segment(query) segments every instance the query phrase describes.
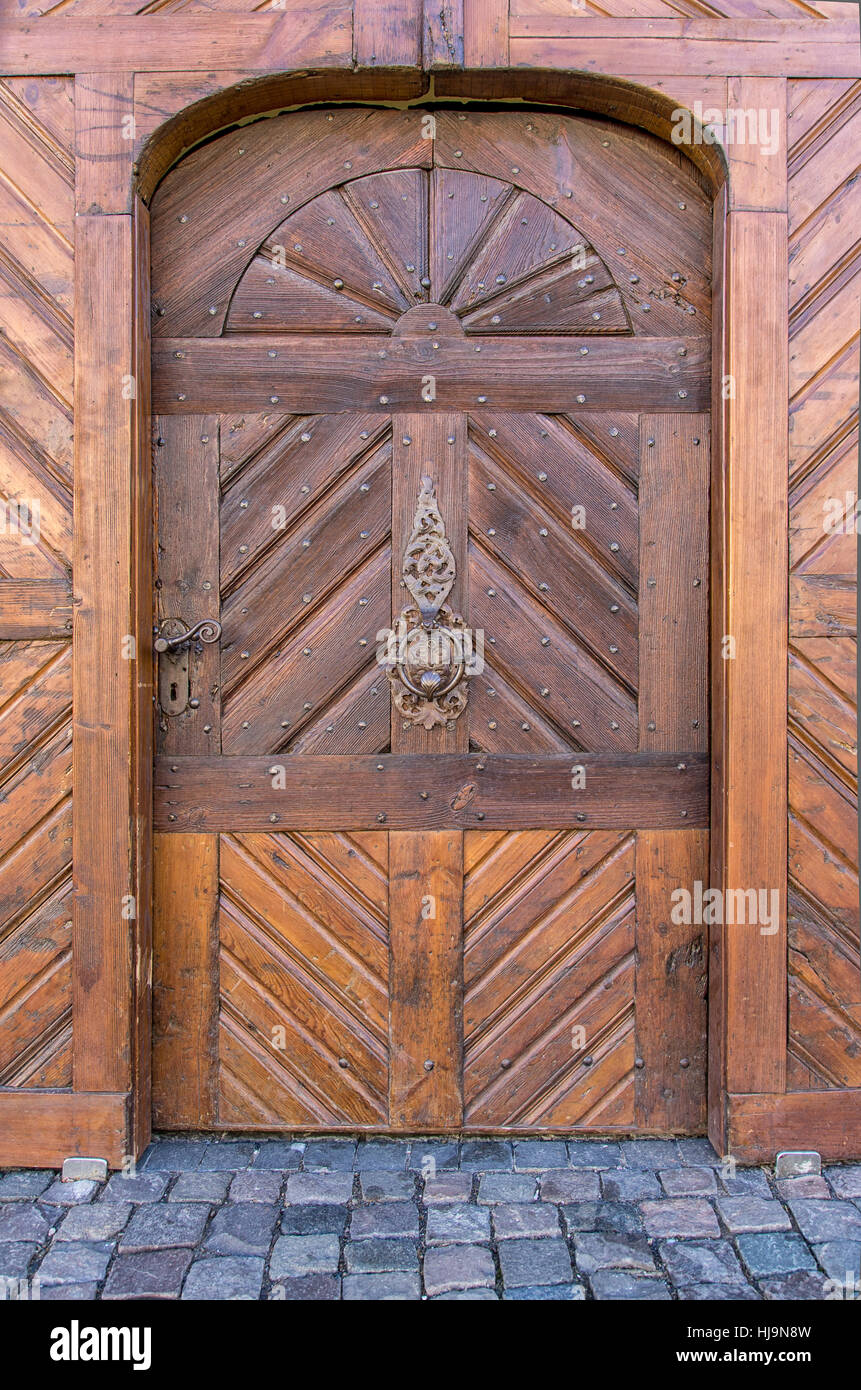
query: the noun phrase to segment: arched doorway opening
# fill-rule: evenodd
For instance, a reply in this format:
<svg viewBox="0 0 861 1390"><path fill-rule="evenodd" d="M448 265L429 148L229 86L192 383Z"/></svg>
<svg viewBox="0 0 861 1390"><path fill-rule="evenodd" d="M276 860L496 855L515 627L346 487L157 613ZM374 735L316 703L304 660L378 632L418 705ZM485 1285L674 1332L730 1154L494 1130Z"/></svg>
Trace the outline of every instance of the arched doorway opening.
<svg viewBox="0 0 861 1390"><path fill-rule="evenodd" d="M500 1131L603 1130L701 1132L705 1123L707 945L701 921L673 919L673 894L708 878L708 558L711 191L703 174L671 145L617 121L529 109L336 107L283 115L232 131L196 149L164 179L152 200L158 624L165 641L202 622L222 626L160 658L156 779L155 1118L162 1127ZM432 661L412 633L437 634L445 655ZM405 653L380 641L404 613ZM469 670L452 657L453 635L469 634Z"/></svg>

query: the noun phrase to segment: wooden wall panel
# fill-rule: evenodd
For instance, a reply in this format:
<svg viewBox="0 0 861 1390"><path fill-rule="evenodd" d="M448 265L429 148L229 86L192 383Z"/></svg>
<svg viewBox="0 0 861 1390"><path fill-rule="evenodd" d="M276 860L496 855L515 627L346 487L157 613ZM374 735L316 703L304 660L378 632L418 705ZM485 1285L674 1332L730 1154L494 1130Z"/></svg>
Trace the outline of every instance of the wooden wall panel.
<svg viewBox="0 0 861 1390"><path fill-rule="evenodd" d="M789 784L789 1089L802 1091L861 1086L861 960L858 901L856 623L857 556L859 305L861 301L861 187L858 152L861 141L861 83L847 81L813 82L800 80L789 83L790 519Z"/></svg>
<svg viewBox="0 0 861 1390"><path fill-rule="evenodd" d="M71 880L71 626L72 349L74 198L74 84L68 79L2 79L0 83L0 397L0 804L0 1086L30 1088L69 1087L72 1079Z"/></svg>

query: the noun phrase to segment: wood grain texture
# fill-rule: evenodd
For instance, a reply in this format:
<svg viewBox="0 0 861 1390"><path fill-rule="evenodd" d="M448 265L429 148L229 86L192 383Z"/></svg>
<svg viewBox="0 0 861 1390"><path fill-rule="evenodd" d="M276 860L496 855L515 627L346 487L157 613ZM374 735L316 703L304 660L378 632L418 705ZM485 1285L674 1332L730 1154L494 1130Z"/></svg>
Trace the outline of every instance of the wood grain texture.
<svg viewBox="0 0 861 1390"><path fill-rule="evenodd" d="M354 58L357 65L364 67L418 67L422 62L423 0L392 0L383 7L371 0L354 0L352 17Z"/></svg>
<svg viewBox="0 0 861 1390"><path fill-rule="evenodd" d="M707 824L708 764L704 754L588 754L535 756L484 754L440 754L418 765L409 754L368 757L298 754L279 762L255 756L216 758L170 756L156 759L155 826L159 830L208 832L227 829L264 830L268 823L291 829L370 829L378 823L392 829L468 827L483 819L489 828L519 828L534 824L563 827L575 821L601 828L636 826L644 828L695 827ZM584 785L572 790L572 761L585 770Z"/></svg>
<svg viewBox="0 0 861 1390"><path fill-rule="evenodd" d="M105 1158L110 1168L121 1169L128 1156L127 1146L129 1097L126 1093L89 1093L58 1090L34 1091L13 1091L0 1089L0 1165L7 1167L22 1166L59 1169L67 1156L96 1156Z"/></svg>
<svg viewBox="0 0 861 1390"><path fill-rule="evenodd" d="M75 147L76 169L75 188L76 210L79 215L130 212L132 204L131 169L134 134L134 75L130 72L112 74L96 73L80 73L75 78Z"/></svg>
<svg viewBox="0 0 861 1390"><path fill-rule="evenodd" d="M0 640L45 639L70 636L72 625L72 603L71 586L67 579L4 579L0 580Z"/></svg>
<svg viewBox="0 0 861 1390"><path fill-rule="evenodd" d="M387 837L376 832L369 835L246 835L221 837L219 936L219 1119L222 1124L323 1129L385 1126L388 1110L388 1016L389 990Z"/></svg>
<svg viewBox="0 0 861 1390"><path fill-rule="evenodd" d="M630 834L542 831L495 836L472 830L465 837L467 871L464 886L464 1089L465 1127L545 1129L579 1126L600 1130L634 1125L634 849Z"/></svg>
<svg viewBox="0 0 861 1390"><path fill-rule="evenodd" d="M21 641L0 643L0 790L4 811L0 847L0 1084L27 1088L69 1086L72 1078L71 875L71 650L69 642Z"/></svg>
<svg viewBox="0 0 861 1390"><path fill-rule="evenodd" d="M463 835L450 831L393 833L389 837L390 910L390 1070L389 1123L409 1129L458 1129L462 1120L462 948Z"/></svg>
<svg viewBox="0 0 861 1390"><path fill-rule="evenodd" d="M157 837L154 847L153 924L153 1008L152 1103L154 1124L166 1128L210 1128L217 1115L218 897L218 836Z"/></svg>
<svg viewBox="0 0 861 1390"><path fill-rule="evenodd" d="M15 75L51 74L70 71L124 73L130 70L130 55L139 71L174 71L179 58L184 69L243 68L251 71L320 66L348 67L352 59L352 18L349 0L287 0L285 12L246 15L240 29L231 14L207 15L204 24L182 16L159 16L155 23L147 17L101 15L92 19L56 18L48 24L21 22L4 25L4 70Z"/></svg>
<svg viewBox="0 0 861 1390"><path fill-rule="evenodd" d="M799 1091L789 1094L728 1095L729 1135L730 1150L740 1162L751 1164L771 1163L778 1152L785 1150L801 1150L815 1147L825 1161L838 1162L856 1157L859 1151L858 1136L861 1131L861 1089L853 1088L835 1092Z"/></svg>
<svg viewBox="0 0 861 1390"><path fill-rule="evenodd" d="M0 79L0 163L7 174L0 187L0 490L14 510L0 532L0 574L3 578L53 580L68 579L71 565L73 357L72 336L74 253L74 126L73 83L69 78L28 81ZM28 524L38 508L38 525Z"/></svg>
<svg viewBox="0 0 861 1390"><path fill-rule="evenodd" d="M379 412L423 410L422 386L429 377L435 385L434 411L466 410L487 404L504 411L633 410L647 398L651 410L701 412L708 403L709 387L707 339L644 339L513 338L485 342L478 359L473 343L450 338L436 351L429 336L394 340L382 361L378 340L297 336L291 339L256 335L249 338L157 340L153 356L154 407L161 413L203 413L219 410L261 412L272 406L293 413L325 413L341 409Z"/></svg>
<svg viewBox="0 0 861 1390"><path fill-rule="evenodd" d="M857 582L858 317L861 300L861 249L847 223L858 191L858 132L861 127L861 83L836 81L789 83L789 418L790 462L789 841L788 1090L829 1092L861 1085L861 940L858 915L856 614Z"/></svg>
<svg viewBox="0 0 861 1390"><path fill-rule="evenodd" d="M616 72L634 67L639 78L675 70L706 75L721 75L834 77L859 75L857 11L847 5L828 23L796 16L789 20L760 17L738 19L729 27L718 18L660 18L586 16L563 14L512 17L510 52L512 65L544 68L576 66L587 71ZM665 44L642 42L646 39L674 40ZM637 45L637 57L631 62L630 48Z"/></svg>
<svg viewBox="0 0 861 1390"><path fill-rule="evenodd" d="M721 682L731 723L722 776L722 827L715 887L777 890L781 904L779 931L765 935L758 926L716 932L725 992L722 1004L727 1022L726 1086L730 1092L782 1091L785 1077L786 957L785 932L786 843L782 830L786 812L786 781L783 773L786 738L785 652L786 648L786 423L779 404L786 386L786 224L782 213L730 213L726 293L733 299L753 275L761 286L756 309L736 306L725 368L735 386L724 416L727 479L722 526L732 539L729 568L723 573L721 609L727 630L719 636L715 659L722 661ZM757 469L744 467L752 449L756 451ZM740 1018L746 1019L742 1036L735 1026ZM773 543L762 546L762 535L773 537Z"/></svg>
<svg viewBox="0 0 861 1390"><path fill-rule="evenodd" d="M125 217L81 216L76 222L76 488L75 589L80 601L76 609L74 641L74 781L91 789L74 822L75 912L74 937L75 1088L127 1091L131 1083L131 1026L134 919L128 916L128 899L134 897L134 823L130 816L129 767L135 669L126 640L131 632L130 561L132 547L131 474L136 438L130 382L135 368L132 353L133 294L132 221ZM117 321L127 330L117 333Z"/></svg>

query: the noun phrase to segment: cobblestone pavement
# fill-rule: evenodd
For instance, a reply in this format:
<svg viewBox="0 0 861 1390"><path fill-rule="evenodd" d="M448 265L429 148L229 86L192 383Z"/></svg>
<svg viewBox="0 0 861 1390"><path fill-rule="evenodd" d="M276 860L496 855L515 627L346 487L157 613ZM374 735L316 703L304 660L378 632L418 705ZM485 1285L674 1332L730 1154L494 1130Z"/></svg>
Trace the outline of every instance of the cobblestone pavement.
<svg viewBox="0 0 861 1390"><path fill-rule="evenodd" d="M0 1174L0 1278L19 1280L38 1275L41 1299L297 1299L314 1300L455 1299L820 1300L851 1271L857 1296L861 1246L861 1165L830 1166L823 1174L778 1181L763 1168L726 1175L707 1140L526 1141L260 1140L164 1137L153 1142L132 1176L66 1183L48 1171L10 1171Z"/></svg>

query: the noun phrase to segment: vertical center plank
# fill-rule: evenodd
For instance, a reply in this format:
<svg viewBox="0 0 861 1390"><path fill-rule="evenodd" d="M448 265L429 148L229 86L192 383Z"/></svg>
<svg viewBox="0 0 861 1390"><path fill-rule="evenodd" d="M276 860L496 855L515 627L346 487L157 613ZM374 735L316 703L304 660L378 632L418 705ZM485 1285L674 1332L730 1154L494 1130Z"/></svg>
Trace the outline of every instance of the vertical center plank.
<svg viewBox="0 0 861 1390"><path fill-rule="evenodd" d="M462 919L463 833L457 831L391 833L389 839L390 901L390 1124L394 1129L439 1130L459 1127L462 1119Z"/></svg>

